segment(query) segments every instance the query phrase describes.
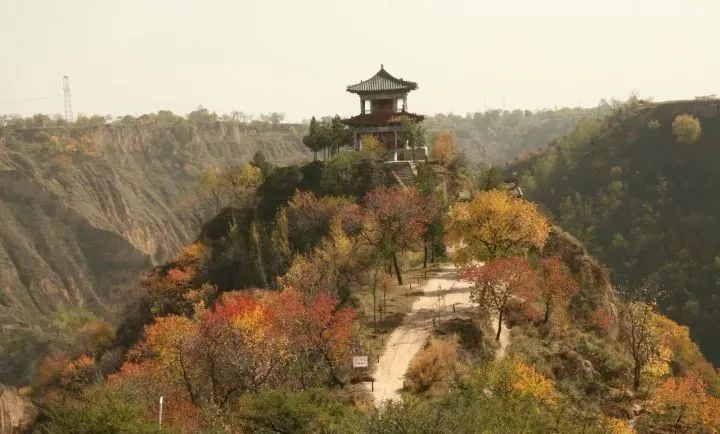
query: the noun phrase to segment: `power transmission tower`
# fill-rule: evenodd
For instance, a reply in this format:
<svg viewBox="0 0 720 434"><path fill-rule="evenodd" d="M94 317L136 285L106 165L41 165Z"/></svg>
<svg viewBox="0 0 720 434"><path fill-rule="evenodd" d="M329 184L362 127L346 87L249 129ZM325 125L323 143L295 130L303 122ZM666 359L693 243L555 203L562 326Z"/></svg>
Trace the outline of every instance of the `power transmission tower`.
<svg viewBox="0 0 720 434"><path fill-rule="evenodd" d="M64 103L65 120L70 123L73 122L73 115L71 99L69 80L69 78L66 74L63 78Z"/></svg>

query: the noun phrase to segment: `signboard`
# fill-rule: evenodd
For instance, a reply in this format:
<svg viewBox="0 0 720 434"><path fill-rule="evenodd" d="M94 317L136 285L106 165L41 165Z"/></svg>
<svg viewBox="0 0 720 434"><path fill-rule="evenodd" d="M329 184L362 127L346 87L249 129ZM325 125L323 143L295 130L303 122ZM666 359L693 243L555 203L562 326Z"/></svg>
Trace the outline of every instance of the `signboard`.
<svg viewBox="0 0 720 434"><path fill-rule="evenodd" d="M352 361L354 369L355 368L365 368L369 366L368 360L368 356L353 356L353 361Z"/></svg>

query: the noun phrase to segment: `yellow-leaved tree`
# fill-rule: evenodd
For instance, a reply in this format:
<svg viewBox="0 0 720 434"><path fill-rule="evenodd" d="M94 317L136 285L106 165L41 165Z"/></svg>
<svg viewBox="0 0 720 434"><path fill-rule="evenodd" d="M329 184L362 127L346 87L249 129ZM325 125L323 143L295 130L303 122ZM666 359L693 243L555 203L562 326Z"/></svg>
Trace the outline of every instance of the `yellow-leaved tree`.
<svg viewBox="0 0 720 434"><path fill-rule="evenodd" d="M532 248L541 248L546 242L550 229L549 221L538 209L536 205L523 199L513 197L504 191L491 190L477 193L470 202L454 204L450 211L447 229L447 240L456 246L455 262L459 264L467 264L475 260L480 261L515 255L522 255Z"/></svg>
<svg viewBox="0 0 720 434"><path fill-rule="evenodd" d="M441 164L447 166L451 165L455 160L457 155L457 151L454 137L452 133L448 131L441 131L436 133L434 143L434 158Z"/></svg>
<svg viewBox="0 0 720 434"><path fill-rule="evenodd" d="M640 421L642 432L706 433L720 433L720 400L707 392L707 386L701 379L694 375L684 377L671 377L664 381L654 392L647 408L647 412Z"/></svg>
<svg viewBox="0 0 720 434"><path fill-rule="evenodd" d="M512 361L513 373L514 374L510 384L511 389L515 392L521 395L528 395L541 402L552 405L556 403L555 393L555 389L553 381L547 378L537 371L534 367L514 358Z"/></svg>
<svg viewBox="0 0 720 434"><path fill-rule="evenodd" d="M681 325L663 315L656 313L653 319L654 326L661 339L662 345L669 354L668 362L674 375L688 376L692 375L696 376L708 384L709 388L717 394L720 393L720 376L712 365L705 359L698 346L691 338L689 328Z"/></svg>

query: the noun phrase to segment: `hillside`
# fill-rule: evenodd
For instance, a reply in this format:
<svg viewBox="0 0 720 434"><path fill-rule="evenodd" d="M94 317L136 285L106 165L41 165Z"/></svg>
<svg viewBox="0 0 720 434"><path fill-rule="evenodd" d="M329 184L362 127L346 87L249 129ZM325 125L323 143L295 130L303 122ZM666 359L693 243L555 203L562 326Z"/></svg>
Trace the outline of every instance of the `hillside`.
<svg viewBox="0 0 720 434"><path fill-rule="evenodd" d="M137 276L150 265L163 262L177 253L177 248L194 238L208 210L199 208L195 194L202 173L207 169L249 159L260 150L271 163L282 165L308 159L310 154L301 142L306 126L254 121L241 123L218 117L204 109L192 113L185 119L167 112L120 119L108 124L103 117L81 118L67 130L42 114L26 120L4 116L0 121L0 209L4 224L0 231L0 278L6 287L0 297L0 353L13 360L34 360L57 340L46 332L56 326L59 314L69 310L81 315L89 313L112 320L132 297ZM593 118L606 109L550 109L541 112L496 110L465 116L437 115L426 118L427 132L446 130L454 132L458 148L473 162L506 162L521 151L527 152L572 129L582 119ZM0 364L0 381L16 383L33 364Z"/></svg>
<svg viewBox="0 0 720 434"><path fill-rule="evenodd" d="M380 154L369 151L340 152L326 162L261 169L250 163L242 173L260 173L260 181L247 188L251 199L225 208L205 225L197 238L170 261L154 268L141 280L142 301L128 311L114 339L98 325L77 329L82 338L74 349L50 353L29 386L16 393L36 404L38 432L269 432L390 433L500 432L625 434L659 432L715 432L720 425L717 373L704 359L684 328L656 312L655 305L618 298L605 268L587 252L581 242L550 223L535 204L496 189L478 191L468 200L459 200L457 173L436 164L418 163L417 188L395 185ZM158 396L164 396L163 429L157 428ZM355 358L365 355L368 363L355 366ZM686 414L685 402L694 403Z"/></svg>
<svg viewBox="0 0 720 434"><path fill-rule="evenodd" d="M615 281L636 284L646 279L656 280L663 288L660 300L661 308L673 319L688 325L705 354L716 363L720 363L720 347L716 338L720 332L720 304L718 293L720 278L719 235L720 214L718 162L720 158L720 100L695 100L654 104L637 102L619 107L603 121L584 122L572 133L553 142L546 153L521 163L514 168L520 172L522 186L529 198L541 202L559 224L582 240L588 248L613 270ZM673 121L683 113L698 118L702 131L698 141L684 143L673 133Z"/></svg>
<svg viewBox="0 0 720 434"><path fill-rule="evenodd" d="M55 338L47 332L63 310L87 311L112 320L126 302L133 299L138 276L151 265L163 262L175 255L180 247L193 239L198 231L194 198L200 174L205 169L235 161L248 161L256 151L262 151L269 161L280 164L306 159L308 154L301 142L303 126L261 124L247 125L229 122L195 123L176 118L166 121L146 117L114 124L94 126L76 125L70 129L21 125L6 125L0 132L0 280L0 382L16 383L23 380L28 368L21 360L36 360L47 347L51 347Z"/></svg>
<svg viewBox="0 0 720 434"><path fill-rule="evenodd" d="M596 108L565 108L534 111L524 110L488 110L484 112L469 113L465 115L439 114L427 117L424 123L428 131L453 131L459 151L465 154L469 161L487 164L504 164L519 156L534 152L543 147L556 138L568 133L584 120L597 118L608 112L609 106L603 104Z"/></svg>

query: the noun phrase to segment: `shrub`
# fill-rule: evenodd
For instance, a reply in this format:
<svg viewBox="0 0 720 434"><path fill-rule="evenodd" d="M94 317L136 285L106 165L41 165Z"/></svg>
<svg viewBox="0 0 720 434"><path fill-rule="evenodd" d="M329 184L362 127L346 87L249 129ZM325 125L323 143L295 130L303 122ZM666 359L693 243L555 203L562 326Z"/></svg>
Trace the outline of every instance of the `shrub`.
<svg viewBox="0 0 720 434"><path fill-rule="evenodd" d="M702 131L699 119L697 117L687 114L682 114L675 117L672 124L672 130L678 144L692 144L698 141L701 135Z"/></svg>
<svg viewBox="0 0 720 434"><path fill-rule="evenodd" d="M435 387L447 386L449 383L453 382L461 368L461 364L459 360L459 345L457 337L454 336L450 339L443 340L435 338L431 340L429 344L411 363L408 369L406 376L412 383L414 389L418 392L426 392Z"/></svg>
<svg viewBox="0 0 720 434"><path fill-rule="evenodd" d="M106 389L96 389L88 393L81 399L63 400L52 404L47 408L44 420L37 428L36 432L48 434L74 433L81 434L124 433L140 434L165 432L157 427L157 422L149 418L140 404L117 392Z"/></svg>
<svg viewBox="0 0 720 434"><path fill-rule="evenodd" d="M239 410L236 414L238 425L246 428L247 432L264 433L290 432L295 433L314 433L318 432L329 433L350 433L361 432L359 425L359 419L350 406L346 406L329 393L321 389L311 389L298 392L291 392L280 390L268 390L245 397L239 404Z"/></svg>

